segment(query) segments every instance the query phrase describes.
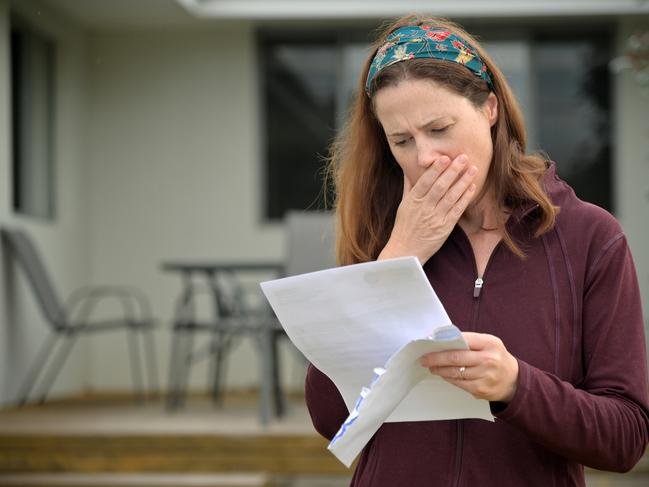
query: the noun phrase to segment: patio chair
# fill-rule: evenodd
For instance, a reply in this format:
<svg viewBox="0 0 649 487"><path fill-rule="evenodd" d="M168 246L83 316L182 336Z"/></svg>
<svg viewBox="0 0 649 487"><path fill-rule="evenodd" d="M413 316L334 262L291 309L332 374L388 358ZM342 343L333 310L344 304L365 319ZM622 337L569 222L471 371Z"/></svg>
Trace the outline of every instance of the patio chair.
<svg viewBox="0 0 649 487"><path fill-rule="evenodd" d="M0 232L4 248L15 262L23 270L51 332L39 351L27 373L18 393L18 404L22 406L28 401L30 394L38 379L42 375L41 388L37 402L43 403L78 338L82 334L124 329L128 331L130 366L133 384L140 400L145 397L140 351L139 334L141 334L146 357L150 392L157 392L157 370L152 331L154 323L151 317L150 307L144 295L137 289L124 286L85 286L73 292L65 303L60 300L42 260L32 241L23 230L1 227ZM99 302L106 298L116 299L121 304L123 315L111 319L91 320L91 315ZM56 353L57 344L62 342Z"/></svg>
<svg viewBox="0 0 649 487"><path fill-rule="evenodd" d="M250 339L257 350L260 382L260 421L265 424L273 417L283 415L283 403L279 397L277 355L272 342L278 326L276 319L265 301L261 301L262 307L248 300L261 292L257 283L252 288L244 282L243 278L261 274L277 277L284 273L282 264L274 262L247 262L217 262L193 264L165 263L163 269L182 273L184 285L177 302L172 333L167 406L170 411L182 406L186 397L191 366L204 359L211 360L209 383L212 398L216 404L223 405L227 357L241 340ZM213 317L201 319L196 313L196 304L201 295L213 302ZM195 334L207 332L210 336L209 340L201 346L196 347L194 343Z"/></svg>
<svg viewBox="0 0 649 487"><path fill-rule="evenodd" d="M333 214L325 211L309 211L289 210L285 216L286 239L286 249L283 270L284 276L289 276L322 270L335 266L335 231ZM231 276L233 309L241 310L237 313L246 316L257 324L259 330L264 334L260 346L270 358L264 362L270 369L260 376L262 388L266 386L262 381L268 381L272 390L273 406L277 416L283 416L286 410L286 403L280 380L280 356L278 348L279 341L288 337L264 297L261 307L251 307L247 305L246 289L237 282L235 276ZM213 377L212 392L215 398L223 397L225 363L224 359L231 347L230 342L215 334L217 347L212 371ZM290 347L306 365L306 360L296 347ZM258 294L260 290L257 284L252 294Z"/></svg>
<svg viewBox="0 0 649 487"><path fill-rule="evenodd" d="M286 240L286 249L283 270L284 276L289 276L326 269L335 266L334 218L332 214L328 212L290 210L285 216ZM261 387L268 387L263 381L267 381L272 389L273 406L277 416L283 416L286 410L286 403L280 380L280 356L278 345L280 340L287 338L285 332L264 298L261 306L251 307L247 305L247 292L232 276L231 287L234 291L232 300L235 304L231 308L240 310L239 314L246 316L256 324L263 335L260 346L270 358L264 361L269 368L261 377ZM231 348L230 343L217 334L215 344L217 344L213 367L213 384L212 391L215 398L223 397L225 362L224 358ZM306 364L306 360L296 347L291 346L291 350ZM252 294L260 294L260 288L256 284Z"/></svg>
<svg viewBox="0 0 649 487"><path fill-rule="evenodd" d="M269 271L264 263L258 269L254 263L226 264L227 270L215 263L206 265L198 274L207 279L207 286L198 286L192 278L197 269L190 265L184 269L184 290L177 303L173 330L169 384L168 408L172 410L181 406L185 399L191 365L204 358L211 359L209 386L213 400L222 406L225 391L228 357L242 338L252 339L258 352L261 400L260 415L262 424L266 424L271 418L283 416L286 410L286 403L280 382L280 358L278 343L287 336L261 293L258 283L244 282L243 276L250 272ZM286 221L287 246L284 263L272 271L274 278L319 270L334 266L333 218L329 213L292 211L287 214ZM202 294L213 297L216 318L206 321L198 320L195 315L195 299ZM194 348L193 339L197 332L211 333L211 340L202 347ZM167 270L183 270L181 266L170 265ZM294 349L303 361L302 355Z"/></svg>

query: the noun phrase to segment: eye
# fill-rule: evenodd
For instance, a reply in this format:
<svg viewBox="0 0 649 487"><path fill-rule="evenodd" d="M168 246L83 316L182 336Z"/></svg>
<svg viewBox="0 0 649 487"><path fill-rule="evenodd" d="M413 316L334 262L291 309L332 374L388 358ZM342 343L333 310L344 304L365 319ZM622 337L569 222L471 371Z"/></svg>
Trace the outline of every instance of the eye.
<svg viewBox="0 0 649 487"><path fill-rule="evenodd" d="M451 125L446 125L448 126L437 128L432 128L430 131L434 133L442 133L446 131L450 126Z"/></svg>
<svg viewBox="0 0 649 487"><path fill-rule="evenodd" d="M393 145L396 146L404 146L411 138L410 136L409 138L397 140L393 142Z"/></svg>

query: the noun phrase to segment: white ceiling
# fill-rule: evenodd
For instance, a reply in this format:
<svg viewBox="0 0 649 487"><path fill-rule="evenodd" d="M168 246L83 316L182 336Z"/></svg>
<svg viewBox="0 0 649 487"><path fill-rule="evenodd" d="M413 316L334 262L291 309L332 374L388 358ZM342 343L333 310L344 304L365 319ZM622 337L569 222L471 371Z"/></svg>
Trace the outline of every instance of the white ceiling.
<svg viewBox="0 0 649 487"><path fill-rule="evenodd" d="M191 14L175 0L42 0L42 2L56 11L60 12L82 26L92 29L113 28L124 28L140 26L179 26L195 24L199 22L197 18Z"/></svg>
<svg viewBox="0 0 649 487"><path fill-rule="evenodd" d="M542 16L555 17L627 15L636 14L649 14L649 0L419 0L166 0L40 0L47 5L71 18L86 28L127 28L131 26L180 26L201 24L208 20L252 19L259 20L316 19L370 19L393 17L413 12L418 12L459 18L532 17Z"/></svg>
<svg viewBox="0 0 649 487"><path fill-rule="evenodd" d="M520 17L551 16L584 16L649 14L649 0L399 0L209 0L176 0L198 16L213 18L255 18L274 19L305 18L366 18L393 17L415 12L454 17Z"/></svg>

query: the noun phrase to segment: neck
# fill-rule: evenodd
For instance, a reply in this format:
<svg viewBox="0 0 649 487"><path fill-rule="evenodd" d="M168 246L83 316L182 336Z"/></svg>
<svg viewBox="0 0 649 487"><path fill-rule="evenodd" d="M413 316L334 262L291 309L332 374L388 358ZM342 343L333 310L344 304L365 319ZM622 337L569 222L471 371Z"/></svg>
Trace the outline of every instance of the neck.
<svg viewBox="0 0 649 487"><path fill-rule="evenodd" d="M484 232L502 232L504 228L508 216L504 209L498 204L491 194L485 194L483 198L468 208L461 217L459 222L464 231L469 234L476 234Z"/></svg>

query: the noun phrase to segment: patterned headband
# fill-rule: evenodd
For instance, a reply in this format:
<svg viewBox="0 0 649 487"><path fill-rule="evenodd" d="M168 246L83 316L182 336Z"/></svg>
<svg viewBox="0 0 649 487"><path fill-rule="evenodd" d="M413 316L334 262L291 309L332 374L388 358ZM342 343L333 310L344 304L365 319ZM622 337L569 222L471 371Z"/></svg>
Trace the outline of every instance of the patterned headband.
<svg viewBox="0 0 649 487"><path fill-rule="evenodd" d="M404 26L389 34L385 43L378 50L372 62L369 70L365 88L366 94L370 96L371 83L379 72L386 67L401 61L417 58L428 58L451 61L465 66L477 76L486 81L491 88L493 88L492 78L486 65L482 60L475 49L460 37L444 29L428 25L420 26Z"/></svg>

